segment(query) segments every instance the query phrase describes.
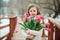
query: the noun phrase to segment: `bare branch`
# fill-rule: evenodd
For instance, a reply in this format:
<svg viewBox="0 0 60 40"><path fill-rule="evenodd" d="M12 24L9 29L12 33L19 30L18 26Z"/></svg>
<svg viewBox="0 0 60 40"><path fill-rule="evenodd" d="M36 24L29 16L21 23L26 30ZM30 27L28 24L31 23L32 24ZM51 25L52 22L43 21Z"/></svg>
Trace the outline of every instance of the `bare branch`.
<svg viewBox="0 0 60 40"><path fill-rule="evenodd" d="M41 7L43 8L51 10L54 12L56 12L56 10L52 8L45 7Z"/></svg>
<svg viewBox="0 0 60 40"><path fill-rule="evenodd" d="M44 5L48 4L53 6L58 7L56 4L50 3L39 3L43 5Z"/></svg>

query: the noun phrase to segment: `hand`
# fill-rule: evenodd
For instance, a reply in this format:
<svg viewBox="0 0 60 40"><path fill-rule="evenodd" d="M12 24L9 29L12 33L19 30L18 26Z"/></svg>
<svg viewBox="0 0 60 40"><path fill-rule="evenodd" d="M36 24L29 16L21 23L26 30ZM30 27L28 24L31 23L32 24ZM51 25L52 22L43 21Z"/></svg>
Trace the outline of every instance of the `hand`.
<svg viewBox="0 0 60 40"><path fill-rule="evenodd" d="M28 34L30 34L30 29L29 29L25 32Z"/></svg>
<svg viewBox="0 0 60 40"><path fill-rule="evenodd" d="M26 32L27 34L27 38L32 39L36 36L30 33L30 29L29 28Z"/></svg>
<svg viewBox="0 0 60 40"><path fill-rule="evenodd" d="M32 39L36 36L35 35L29 34L27 34L27 38Z"/></svg>

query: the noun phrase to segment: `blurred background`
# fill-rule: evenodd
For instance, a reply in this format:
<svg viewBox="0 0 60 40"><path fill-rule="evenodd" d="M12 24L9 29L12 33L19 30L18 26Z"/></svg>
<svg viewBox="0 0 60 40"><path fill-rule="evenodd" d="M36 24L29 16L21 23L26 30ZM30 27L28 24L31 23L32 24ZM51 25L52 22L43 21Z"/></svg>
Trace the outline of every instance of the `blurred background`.
<svg viewBox="0 0 60 40"><path fill-rule="evenodd" d="M21 20L21 16L23 16L24 13L27 12L27 9L29 4L35 4L38 5L40 7L40 13L45 16L44 17L45 19L44 19L44 22L46 22L47 23L48 22L48 18L47 17L51 17L55 19L60 22L60 0L0 0L0 27L2 25L2 26L5 25L6 23L11 23L9 22L9 19L8 20L4 20L1 22L1 17L7 17L7 18L12 18L13 19L12 24L14 24L15 25L15 21L18 22L16 23L18 25L15 28L11 28L13 30L14 33L13 33L13 37L12 38L13 40L17 40L18 38L19 40L23 40L24 36L20 35L21 34L21 31L20 31L20 25L18 23L23 21ZM18 17L14 19L14 17L12 17L13 16L16 15ZM0 31L2 35L4 35L2 33L6 30ZM16 30L18 30L16 34ZM47 33L48 36L48 32L44 32ZM53 37L55 37L55 33ZM11 17L8 16L10 15ZM13 15L11 16L11 15ZM15 19L17 19L15 20ZM19 35L17 36L17 35ZM3 18L2 18L3 19ZM3 24L4 23L4 24ZM14 29L15 29L15 30ZM9 30L8 30L9 31ZM6 31L7 32L7 31ZM1 36L1 35L0 35ZM9 37L10 37L10 36ZM55 38L54 39L55 39Z"/></svg>
<svg viewBox="0 0 60 40"><path fill-rule="evenodd" d="M41 14L45 16L45 15L48 16L55 18L59 18L60 16L60 0L0 0L0 15L15 14L21 16L26 12L27 12L27 10L28 4L33 3L39 5Z"/></svg>

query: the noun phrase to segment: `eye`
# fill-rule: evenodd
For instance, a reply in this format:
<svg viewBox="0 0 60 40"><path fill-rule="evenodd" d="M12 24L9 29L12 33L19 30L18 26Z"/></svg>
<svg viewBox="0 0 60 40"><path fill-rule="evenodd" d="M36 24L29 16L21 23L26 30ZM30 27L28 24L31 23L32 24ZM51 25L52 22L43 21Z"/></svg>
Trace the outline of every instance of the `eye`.
<svg viewBox="0 0 60 40"><path fill-rule="evenodd" d="M37 12L35 10L32 11Z"/></svg>
<svg viewBox="0 0 60 40"><path fill-rule="evenodd" d="M29 11L32 12L32 11L33 10Z"/></svg>

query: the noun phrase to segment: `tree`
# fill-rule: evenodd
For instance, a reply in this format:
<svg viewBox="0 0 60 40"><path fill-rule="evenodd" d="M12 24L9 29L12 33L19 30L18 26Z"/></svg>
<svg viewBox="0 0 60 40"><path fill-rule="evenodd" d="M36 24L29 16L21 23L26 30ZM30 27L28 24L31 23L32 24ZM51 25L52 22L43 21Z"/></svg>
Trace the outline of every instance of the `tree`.
<svg viewBox="0 0 60 40"><path fill-rule="evenodd" d="M43 5L44 4L48 4L55 7L53 8L55 9L48 7L43 7L43 8L51 10L56 14L52 17L55 18L60 14L60 0L53 0L53 3L39 3Z"/></svg>
<svg viewBox="0 0 60 40"><path fill-rule="evenodd" d="M41 0L36 0L39 2L35 2L37 1L35 0L34 3L45 9L47 9L52 11L56 14L52 17L55 18L60 14L60 0L52 0L53 2L54 3L50 3L51 0L47 0L48 1L46 3L42 3ZM47 5L47 7L43 7L40 5ZM51 16L51 12L49 15ZM45 1L47 1L45 0L43 0ZM51 7L52 6L54 7Z"/></svg>
<svg viewBox="0 0 60 40"><path fill-rule="evenodd" d="M54 1L55 4L54 5L56 5L55 7L55 15L53 16L53 18L56 18L60 14L60 0L56 0L57 1L57 3L55 3L55 0ZM57 4L57 5L56 5Z"/></svg>

